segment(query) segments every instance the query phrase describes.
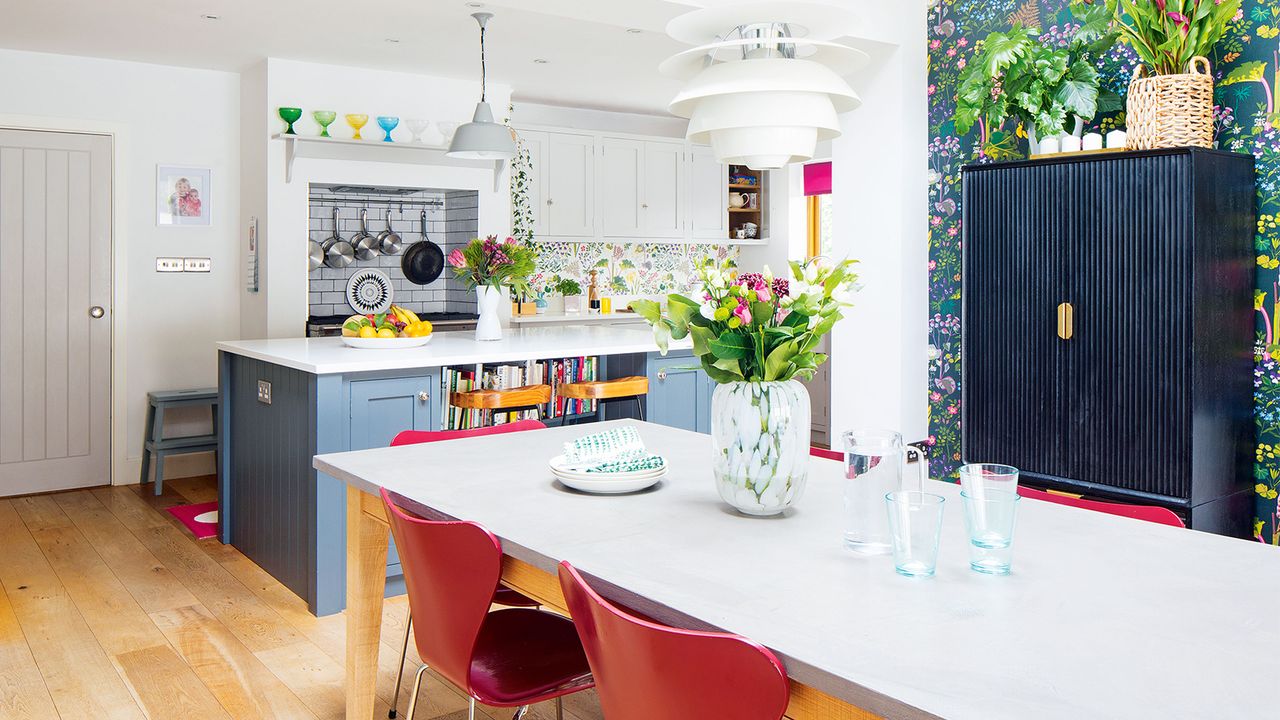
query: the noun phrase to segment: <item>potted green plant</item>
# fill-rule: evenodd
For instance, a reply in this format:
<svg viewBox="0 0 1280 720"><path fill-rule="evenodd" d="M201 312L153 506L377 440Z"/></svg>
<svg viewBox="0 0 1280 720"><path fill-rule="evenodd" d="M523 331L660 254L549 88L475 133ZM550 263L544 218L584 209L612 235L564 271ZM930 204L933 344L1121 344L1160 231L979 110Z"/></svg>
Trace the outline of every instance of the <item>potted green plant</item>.
<svg viewBox="0 0 1280 720"><path fill-rule="evenodd" d="M582 312L582 295L583 291L579 282L571 278L562 278L558 283L556 289L563 298L564 310L565 313L578 313Z"/></svg>
<svg viewBox="0 0 1280 720"><path fill-rule="evenodd" d="M498 310L505 294L503 288L522 296L528 293L528 278L533 274L536 263L536 252L531 248L510 237L500 242L495 235L471 240L464 248L454 250L446 257L457 278L476 290L479 316L476 331L476 340L501 340L501 327Z"/></svg>
<svg viewBox="0 0 1280 720"><path fill-rule="evenodd" d="M713 468L721 499L747 515L777 515L799 499L806 483L810 426L809 395L801 380L810 379L827 356L817 351L818 344L842 317L857 278L851 261L832 263L817 258L806 263L791 262L792 279L774 278L766 267L763 272L730 276L728 265L709 264L698 269L703 288L701 302L679 294L669 295L666 310L652 300L634 300L629 306L652 325L659 348L665 353L670 339L692 338L693 352L706 374L717 383L712 403Z"/></svg>
<svg viewBox="0 0 1280 720"><path fill-rule="evenodd" d="M1039 30L1016 24L1006 32L992 32L978 44L976 53L958 78L957 104L953 119L957 134L967 134L976 124L981 130L980 147L984 154L995 159L1016 155L1012 136L1006 134L997 140L996 133L1009 116L1017 119L1025 129L1032 153L1036 152L1039 138L1057 136L1069 131L1078 134L1083 131L1083 123L1099 113L1121 109L1120 98L1113 93L1101 90L1093 59L1114 44L1116 33L1111 27L1112 13L1104 3L1073 5L1071 9L1079 26L1064 48L1039 42Z"/></svg>
<svg viewBox="0 0 1280 720"><path fill-rule="evenodd" d="M1121 39L1132 47L1141 61L1130 84L1126 108L1127 148L1134 149L1191 146L1213 147L1213 81L1207 57L1241 8L1241 0L1106 0Z"/></svg>

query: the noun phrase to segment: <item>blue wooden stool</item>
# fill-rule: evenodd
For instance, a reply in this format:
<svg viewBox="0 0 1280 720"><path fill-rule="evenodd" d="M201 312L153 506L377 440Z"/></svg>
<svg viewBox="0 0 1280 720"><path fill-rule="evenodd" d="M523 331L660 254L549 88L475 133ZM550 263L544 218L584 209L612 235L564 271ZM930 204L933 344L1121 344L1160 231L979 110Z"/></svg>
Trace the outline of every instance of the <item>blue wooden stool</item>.
<svg viewBox="0 0 1280 720"><path fill-rule="evenodd" d="M164 460L166 456L211 451L215 451L215 468L216 464L218 417L218 392L216 388L192 390L148 392L148 408L144 436L145 440L141 468L141 484L148 482L151 457L155 457L155 471L154 494L161 495L163 491L163 478ZM163 438L164 413L167 409L195 405L209 405L211 409L213 434L172 438Z"/></svg>

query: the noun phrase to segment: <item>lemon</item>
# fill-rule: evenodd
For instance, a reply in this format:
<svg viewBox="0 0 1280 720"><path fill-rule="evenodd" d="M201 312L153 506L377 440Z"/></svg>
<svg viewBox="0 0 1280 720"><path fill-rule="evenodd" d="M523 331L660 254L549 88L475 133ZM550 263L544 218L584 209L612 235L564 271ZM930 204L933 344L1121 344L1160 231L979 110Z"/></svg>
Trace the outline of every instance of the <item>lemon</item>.
<svg viewBox="0 0 1280 720"><path fill-rule="evenodd" d="M420 321L420 331L423 336L430 335L432 331L432 324L428 321L422 320L424 321Z"/></svg>
<svg viewBox="0 0 1280 720"><path fill-rule="evenodd" d="M373 338L377 336L377 332L371 325L366 325L359 328L358 335L361 338Z"/></svg>
<svg viewBox="0 0 1280 720"><path fill-rule="evenodd" d="M395 338L396 336L395 331L388 327L383 327L377 331L376 337L381 338Z"/></svg>

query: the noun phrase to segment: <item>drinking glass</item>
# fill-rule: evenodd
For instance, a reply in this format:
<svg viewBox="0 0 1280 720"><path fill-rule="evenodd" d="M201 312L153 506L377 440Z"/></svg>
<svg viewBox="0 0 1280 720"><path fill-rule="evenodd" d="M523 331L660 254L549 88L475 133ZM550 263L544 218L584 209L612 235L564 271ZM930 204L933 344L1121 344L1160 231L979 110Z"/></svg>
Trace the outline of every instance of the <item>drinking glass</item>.
<svg viewBox="0 0 1280 720"><path fill-rule="evenodd" d="M959 470L961 488L971 496L977 498L983 498L987 490L1002 490L1016 494L1019 476L1019 470L1011 466L1001 464L983 463L974 463L961 466Z"/></svg>
<svg viewBox="0 0 1280 720"><path fill-rule="evenodd" d="M301 108L291 107L280 107L278 110L279 116L286 122L287 126L283 134L287 134L292 135L296 134L293 124L301 118L302 112Z"/></svg>
<svg viewBox="0 0 1280 720"><path fill-rule="evenodd" d="M844 546L852 550L866 554L885 554L891 552L891 534L884 506L885 494L903 489L903 468L907 450L900 433L882 429L864 429L846 432L844 436L846 467L846 478L843 497L845 516ZM921 455L921 466L914 490L921 490L926 469ZM909 448L918 453L919 449Z"/></svg>
<svg viewBox="0 0 1280 720"><path fill-rule="evenodd" d="M441 135L443 140L443 145L447 146L451 144L455 132L460 125L458 122L437 122L437 128Z"/></svg>
<svg viewBox="0 0 1280 720"><path fill-rule="evenodd" d="M944 498L938 495L916 491L896 491L885 494L888 523L891 531L892 547L895 569L900 574L911 577L928 577L934 575L940 539L944 502Z"/></svg>
<svg viewBox="0 0 1280 720"><path fill-rule="evenodd" d="M317 110L312 113L314 121L322 128L319 137L331 137L328 131L328 127L336 120L336 112L329 110Z"/></svg>
<svg viewBox="0 0 1280 720"><path fill-rule="evenodd" d="M393 142L392 135L392 131L399 125L399 118L392 116L378 116L376 120L378 124L385 132L384 142Z"/></svg>
<svg viewBox="0 0 1280 720"><path fill-rule="evenodd" d="M368 122L368 114L347 114L345 117L347 123L352 127L354 132L352 138L356 140L363 140L360 131Z"/></svg>
<svg viewBox="0 0 1280 720"><path fill-rule="evenodd" d="M961 495L964 508L965 522L970 541L970 568L977 572L994 575L1006 575L1011 572L1012 544L1016 518L1016 511L1021 497L1014 491L987 488L980 499L962 490Z"/></svg>
<svg viewBox="0 0 1280 720"><path fill-rule="evenodd" d="M410 142L415 143L422 142L422 136L430 127L431 122L427 119L413 118L405 119L405 128L411 132L411 138Z"/></svg>

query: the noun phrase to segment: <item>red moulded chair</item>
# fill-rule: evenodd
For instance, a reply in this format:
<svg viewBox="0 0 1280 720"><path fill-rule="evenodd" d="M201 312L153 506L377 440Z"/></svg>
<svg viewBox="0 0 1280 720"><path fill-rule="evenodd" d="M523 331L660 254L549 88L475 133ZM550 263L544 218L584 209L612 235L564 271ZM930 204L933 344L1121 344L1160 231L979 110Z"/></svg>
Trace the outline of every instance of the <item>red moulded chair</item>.
<svg viewBox="0 0 1280 720"><path fill-rule="evenodd" d="M546 424L534 419L524 419L516 422L472 429L437 431L420 431L410 430L399 432L391 442L392 447L426 443L478 436L502 434L529 430L546 429ZM387 716L393 720L397 717L398 701L409 639L412 627L412 611L407 618L392 704ZM509 588L499 586L493 598L493 603L513 607L538 607L539 603Z"/></svg>
<svg viewBox="0 0 1280 720"><path fill-rule="evenodd" d="M844 462L845 458L845 454L841 451L821 448L815 446L811 446L810 451L811 456L816 457Z"/></svg>
<svg viewBox="0 0 1280 720"><path fill-rule="evenodd" d="M479 524L463 521L434 522L415 517L402 510L384 488L382 495L403 568L413 617L422 631L416 637L417 650L424 663L417 671L407 718L412 720L424 672L430 667L470 697L469 720L474 720L476 701L496 707L518 707L513 720L522 719L531 704L556 699L557 718L562 718L561 696L593 687L589 666L572 621L552 613L526 608L489 609L501 575L502 548L498 539Z"/></svg>
<svg viewBox="0 0 1280 720"><path fill-rule="evenodd" d="M1162 507L1143 505L1134 505L1091 500L1052 493L1028 487L1018 486L1018 494L1025 497L1048 502L1091 510L1108 514L1132 518L1169 526L1184 528L1185 524L1173 511Z"/></svg>
<svg viewBox="0 0 1280 720"><path fill-rule="evenodd" d="M779 720L788 706L789 683L783 666L769 650L743 637L730 634L688 631L657 624L629 615L598 595L571 565L564 561L559 568L559 581L594 675L603 714L608 720L687 720L691 718L731 718L735 720Z"/></svg>

